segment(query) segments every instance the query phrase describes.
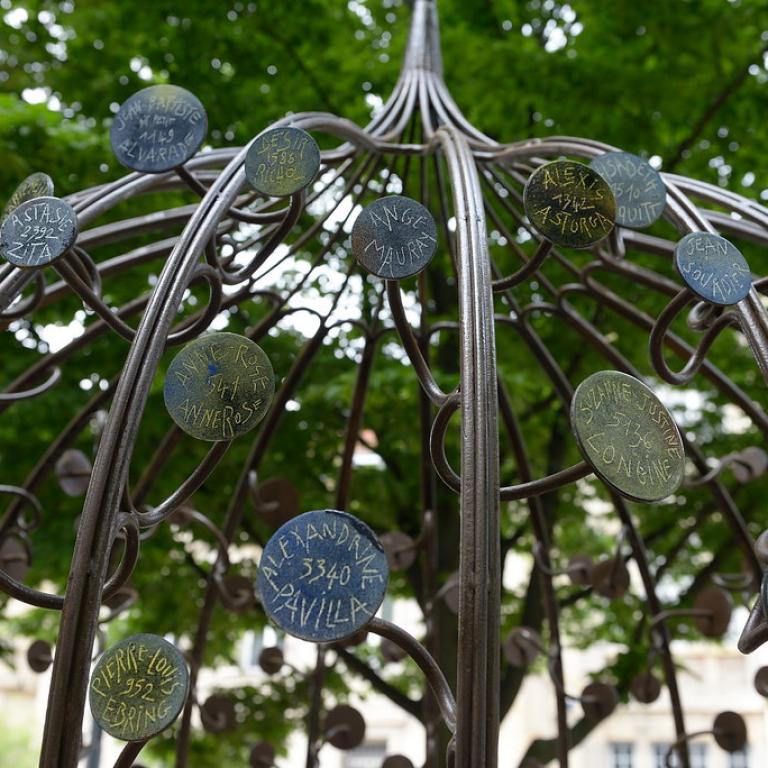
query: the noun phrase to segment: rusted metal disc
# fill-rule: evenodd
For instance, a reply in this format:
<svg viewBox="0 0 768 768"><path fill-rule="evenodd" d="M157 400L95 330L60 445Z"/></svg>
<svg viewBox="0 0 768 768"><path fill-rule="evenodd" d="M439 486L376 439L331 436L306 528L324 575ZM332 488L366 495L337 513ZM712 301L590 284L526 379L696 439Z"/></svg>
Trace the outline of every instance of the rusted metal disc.
<svg viewBox="0 0 768 768"><path fill-rule="evenodd" d="M610 599L619 599L625 595L630 585L630 575L623 558L619 557L602 560L595 565L592 574L592 583L595 592L601 596Z"/></svg>
<svg viewBox="0 0 768 768"><path fill-rule="evenodd" d="M50 666L53 659L53 651L50 643L44 640L35 640L29 647L27 653L27 661L31 670L37 673L44 673Z"/></svg>
<svg viewBox="0 0 768 768"><path fill-rule="evenodd" d="M50 176L41 172L36 172L26 177L16 188L6 203L0 216L0 225L4 221L7 216L20 205L25 202L36 198L53 196L54 192L54 183Z"/></svg>
<svg viewBox="0 0 768 768"><path fill-rule="evenodd" d="M756 672L754 680L754 685L757 692L763 697L768 698L768 666L763 666Z"/></svg>
<svg viewBox="0 0 768 768"><path fill-rule="evenodd" d="M30 559L28 549L18 537L10 535L0 541L0 568L16 581L23 582L30 567Z"/></svg>
<svg viewBox="0 0 768 768"><path fill-rule="evenodd" d="M265 741L261 741L254 744L251 749L249 759L251 768L271 768L274 763L276 755L275 749L272 745Z"/></svg>
<svg viewBox="0 0 768 768"><path fill-rule="evenodd" d="M592 575L594 567L594 563L591 557L583 555L577 555L570 558L567 569L569 578L572 584L579 586L587 586L592 584Z"/></svg>
<svg viewBox="0 0 768 768"><path fill-rule="evenodd" d="M425 269L434 255L437 245L437 229L434 219L428 209L418 202L407 197L395 195L381 198L368 205L359 215L353 227L351 241L353 255L368 272L385 279L402 279L416 274Z"/></svg>
<svg viewBox="0 0 768 768"><path fill-rule="evenodd" d="M390 570L394 572L406 570L412 566L416 558L416 548L413 538L402 532L397 531L383 534L379 539L386 554Z"/></svg>
<svg viewBox="0 0 768 768"><path fill-rule="evenodd" d="M400 646L387 638L381 638L380 651L382 656L386 662L395 663L399 662L406 658L407 654Z"/></svg>
<svg viewBox="0 0 768 768"><path fill-rule="evenodd" d="M235 705L232 699L228 696L221 694L213 694L201 705L200 710L201 721L206 731L213 734L223 733L234 728L236 724L236 716Z"/></svg>
<svg viewBox="0 0 768 768"><path fill-rule="evenodd" d="M518 667L525 667L531 664L539 655L542 645L541 637L532 629L525 627L519 627L512 630L504 641L503 648L504 657L511 666Z"/></svg>
<svg viewBox="0 0 768 768"><path fill-rule="evenodd" d="M683 280L691 291L699 297L714 304L725 306L737 303L748 295L752 282L749 266L740 251L726 239L708 232L695 232L687 235L678 242L675 248L675 265Z"/></svg>
<svg viewBox="0 0 768 768"><path fill-rule="evenodd" d="M50 196L32 199L22 203L7 216L0 227L0 255L13 265L22 268L34 268L47 265L59 258L75 243L78 233L77 215L71 205L55 197Z"/></svg>
<svg viewBox="0 0 768 768"><path fill-rule="evenodd" d="M618 704L618 693L614 687L604 683L594 682L587 685L583 690L581 694L582 709L586 718L592 720L601 720L609 716L614 710Z"/></svg>
<svg viewBox="0 0 768 768"><path fill-rule="evenodd" d="M279 673L285 663L283 651L278 647L266 647L260 653L258 663L260 667L266 674L271 675Z"/></svg>
<svg viewBox="0 0 768 768"><path fill-rule="evenodd" d="M609 370L592 374L577 387L571 405L571 425L581 452L596 474L613 489L631 500L643 502L659 501L675 492L683 481L685 462L683 443L672 416L651 389L634 377L621 372Z"/></svg>
<svg viewBox="0 0 768 768"><path fill-rule="evenodd" d="M747 740L747 730L745 720L738 714L731 711L725 711L718 714L715 719L713 725L713 732L716 743L724 750L731 753L743 750Z"/></svg>
<svg viewBox="0 0 768 768"><path fill-rule="evenodd" d="M642 229L651 225L661 217L666 204L666 188L660 175L647 161L636 155L626 152L615 151L606 153L595 158L590 162L590 167L596 171L608 182L616 201L616 224L633 229Z"/></svg>
<svg viewBox="0 0 768 768"><path fill-rule="evenodd" d="M391 755L386 758L382 764L381 768L414 768L413 762L408 758L402 755Z"/></svg>
<svg viewBox="0 0 768 768"><path fill-rule="evenodd" d="M340 750L350 750L360 745L364 741L366 727L365 720L358 710L348 705L338 705L328 712L325 719L324 730L327 741Z"/></svg>
<svg viewBox="0 0 768 768"><path fill-rule="evenodd" d="M263 551L256 584L268 617L289 634L313 642L333 642L348 637L364 627L376 613L385 595L388 581L388 567L386 555L372 530L350 514L333 510L315 510L301 515L282 526L269 540Z"/></svg>
<svg viewBox="0 0 768 768"><path fill-rule="evenodd" d="M188 692L189 678L185 661L179 650L159 636L147 634L138 634L114 644L102 654L93 671L90 683L90 706L94 718L101 728L114 737L126 741L137 741L152 737L169 727L175 721L183 706Z"/></svg>
<svg viewBox="0 0 768 768"><path fill-rule="evenodd" d="M449 610L454 614L458 614L459 610L460 596L460 584L458 571L449 576L441 590L442 596L445 603Z"/></svg>
<svg viewBox="0 0 768 768"><path fill-rule="evenodd" d="M555 245L573 248L586 248L605 238L613 229L616 210L616 203L610 187L603 177L588 166L581 163L565 160L559 160L542 165L530 177L524 189L524 205L527 216L534 228Z"/></svg>
<svg viewBox="0 0 768 768"><path fill-rule="evenodd" d="M182 165L195 155L206 137L208 126L205 109L197 97L182 87L167 84L150 86L135 93L124 102L115 116L110 129L110 139L113 152L120 163L132 170L148 173L161 173L172 170Z"/></svg>
<svg viewBox="0 0 768 768"><path fill-rule="evenodd" d="M166 375L164 387L165 404L171 416L180 428L197 439L209 441L229 440L243 435L255 427L267 412L274 394L274 374L270 361L262 349L250 339L236 334L224 332L202 336L184 347L171 362Z"/></svg>
<svg viewBox="0 0 768 768"><path fill-rule="evenodd" d="M222 594L222 601L228 609L238 613L242 613L252 609L256 602L256 598L252 580L241 574L231 573L226 575L222 581L222 586L224 594Z"/></svg>
<svg viewBox="0 0 768 768"><path fill-rule="evenodd" d="M768 468L768 454L765 450L758 446L749 446L735 456L735 460L731 465L732 472L737 481L745 483L758 477L765 473Z"/></svg>
<svg viewBox="0 0 768 768"><path fill-rule="evenodd" d="M251 489L251 495L257 513L271 528L276 529L298 515L300 508L300 499L298 490L290 481L281 477L275 477L267 480Z"/></svg>
<svg viewBox="0 0 768 768"><path fill-rule="evenodd" d="M661 692L662 686L658 678L650 672L643 672L636 676L631 683L631 693L636 700L641 703L648 704L657 700Z"/></svg>
<svg viewBox="0 0 768 768"><path fill-rule="evenodd" d="M708 637L721 637L726 631L730 622L732 611L732 604L729 594L722 589L713 586L704 588L696 597L694 604L696 610L706 611L709 615L695 616L694 623L699 632Z"/></svg>
<svg viewBox="0 0 768 768"><path fill-rule="evenodd" d="M294 127L280 127L265 131L255 139L247 151L245 159L245 175L252 187L261 194L276 197L287 197L308 186L315 178L319 169L321 160L319 147L313 137L305 131Z"/></svg>
<svg viewBox="0 0 768 768"><path fill-rule="evenodd" d="M90 481L92 466L87 456L80 450L71 449L64 452L56 463L55 470L60 486L66 495L74 497L82 496L87 490Z"/></svg>

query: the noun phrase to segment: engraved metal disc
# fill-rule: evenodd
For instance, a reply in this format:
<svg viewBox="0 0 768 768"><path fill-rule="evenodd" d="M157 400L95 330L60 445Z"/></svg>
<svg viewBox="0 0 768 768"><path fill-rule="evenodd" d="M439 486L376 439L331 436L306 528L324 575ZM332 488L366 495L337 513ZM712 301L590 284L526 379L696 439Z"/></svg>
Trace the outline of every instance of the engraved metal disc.
<svg viewBox="0 0 768 768"><path fill-rule="evenodd" d="M615 224L634 229L642 229L650 226L660 218L666 205L666 189L660 174L646 161L640 157L629 152L607 152L595 158L590 162L590 167L598 172L608 183L614 195L616 203Z"/></svg>
<svg viewBox="0 0 768 768"><path fill-rule="evenodd" d="M402 755L393 755L386 758L382 764L381 768L414 768L413 762L408 758Z"/></svg>
<svg viewBox="0 0 768 768"><path fill-rule="evenodd" d="M740 251L726 239L714 234L701 232L687 234L675 246L675 265L682 278L691 291L699 297L714 304L725 306L737 303L748 295L752 282L749 266Z"/></svg>
<svg viewBox="0 0 768 768"><path fill-rule="evenodd" d="M350 750L360 745L364 741L366 726L365 720L359 711L348 705L338 705L326 714L324 728L327 741L339 750Z"/></svg>
<svg viewBox="0 0 768 768"><path fill-rule="evenodd" d="M49 668L53 660L53 652L50 643L44 640L35 640L28 649L27 654L27 660L30 667L35 673L43 673Z"/></svg>
<svg viewBox="0 0 768 768"><path fill-rule="evenodd" d="M351 240L353 254L361 265L370 273L386 279L402 279L419 273L428 265L434 255L437 245L437 231L435 221L428 209L418 202L406 197L396 195L381 198L368 205L359 215L353 226Z"/></svg>
<svg viewBox="0 0 768 768"><path fill-rule="evenodd" d="M40 197L23 202L11 212L0 227L0 255L13 265L23 268L33 268L46 265L60 257L74 244L78 234L77 214L69 204L55 197Z"/></svg>
<svg viewBox="0 0 768 768"><path fill-rule="evenodd" d="M266 741L255 742L251 749L249 757L249 763L252 768L270 768L274 763L276 753L274 747Z"/></svg>
<svg viewBox="0 0 768 768"><path fill-rule="evenodd" d="M269 617L280 627L291 635L313 642L332 642L348 637L362 628L375 614L384 598L388 581L387 557L375 535L368 526L347 513L331 510L317 510L302 514L282 526L269 540L263 551L257 579L257 584L262 603Z"/></svg>
<svg viewBox="0 0 768 768"><path fill-rule="evenodd" d="M577 387L571 406L571 425L580 450L597 475L611 487L629 499L642 502L658 501L675 492L683 480L685 457L681 437L670 413L647 386L632 376L616 371L601 371L590 376Z"/></svg>
<svg viewBox="0 0 768 768"><path fill-rule="evenodd" d="M125 101L115 116L110 129L110 139L113 152L120 163L132 170L148 173L161 173L172 170L182 165L194 156L204 141L208 129L206 112L198 98L184 88L172 85L155 85L138 91Z"/></svg>
<svg viewBox="0 0 768 768"><path fill-rule="evenodd" d="M114 737L126 741L137 741L149 738L163 731L175 721L185 703L189 682L187 666L179 650L159 636L147 634L138 634L123 640L107 649L96 664L90 680L90 707L94 718L101 728Z"/></svg>
<svg viewBox="0 0 768 768"><path fill-rule="evenodd" d="M53 196L54 192L54 183L50 176L41 172L36 172L25 178L16 188L6 203L0 216L0 225L11 212L24 202L36 198Z"/></svg>
<svg viewBox="0 0 768 768"><path fill-rule="evenodd" d="M236 334L224 332L205 335L191 342L176 355L168 369L164 385L165 404L172 418L187 433L200 440L215 441L229 440L245 434L259 423L268 409L274 394L274 373L268 357L259 346L247 338Z"/></svg>
<svg viewBox="0 0 768 768"><path fill-rule="evenodd" d="M694 623L699 632L708 637L716 638L724 635L728 628L732 614L732 602L728 593L724 590L714 586L710 586L701 590L694 601L694 609L707 614L694 616Z"/></svg>
<svg viewBox="0 0 768 768"><path fill-rule="evenodd" d="M85 495L90 481L92 470L91 462L82 451L75 449L68 449L62 453L55 465L55 470L60 486L66 495L74 497Z"/></svg>
<svg viewBox="0 0 768 768"><path fill-rule="evenodd" d="M261 194L276 197L287 197L307 187L314 179L320 167L320 150L314 138L306 131L293 127L281 127L268 130L256 138L248 149L245 159L245 175L252 187Z"/></svg>
<svg viewBox="0 0 768 768"><path fill-rule="evenodd" d="M650 672L642 672L633 679L630 688L633 697L640 703L649 704L657 700L662 690L662 685L658 678Z"/></svg>
<svg viewBox="0 0 768 768"><path fill-rule="evenodd" d="M614 227L616 207L614 196L608 184L602 176L588 166L577 162L563 160L548 163L542 166L531 175L524 189L524 207L531 224L546 238L556 245L574 248L586 248L606 237Z"/></svg>
<svg viewBox="0 0 768 768"><path fill-rule="evenodd" d="M583 711L585 716L588 720L600 720L604 719L612 714L619 702L618 692L614 686L599 682L591 682L583 689L580 697Z"/></svg>
<svg viewBox="0 0 768 768"><path fill-rule="evenodd" d="M737 713L730 711L725 711L718 714L714 721L712 730L716 743L725 751L731 753L743 750L747 741L747 731L746 724L742 716Z"/></svg>

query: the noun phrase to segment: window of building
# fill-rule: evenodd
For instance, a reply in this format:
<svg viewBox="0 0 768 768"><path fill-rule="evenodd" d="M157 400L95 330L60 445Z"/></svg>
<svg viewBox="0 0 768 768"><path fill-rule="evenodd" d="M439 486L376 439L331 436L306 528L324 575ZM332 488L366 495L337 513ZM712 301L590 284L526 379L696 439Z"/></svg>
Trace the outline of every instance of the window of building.
<svg viewBox="0 0 768 768"><path fill-rule="evenodd" d="M344 753L343 768L381 768L381 765L386 756L386 746L382 743L369 743Z"/></svg>
<svg viewBox="0 0 768 768"><path fill-rule="evenodd" d="M611 756L611 761L610 768L633 768L633 744L629 742L615 742L610 744Z"/></svg>
<svg viewBox="0 0 768 768"><path fill-rule="evenodd" d="M688 747L690 759L690 768L707 768L708 746L704 743L690 743ZM653 764L654 768L668 768L665 759L668 751L670 747L670 743L657 743L653 745ZM670 757L669 765L672 768L678 768L679 762L676 751Z"/></svg>
<svg viewBox="0 0 768 768"><path fill-rule="evenodd" d="M745 747L744 750L736 751L738 752L729 753L728 757L729 759L728 768L749 768L748 747Z"/></svg>

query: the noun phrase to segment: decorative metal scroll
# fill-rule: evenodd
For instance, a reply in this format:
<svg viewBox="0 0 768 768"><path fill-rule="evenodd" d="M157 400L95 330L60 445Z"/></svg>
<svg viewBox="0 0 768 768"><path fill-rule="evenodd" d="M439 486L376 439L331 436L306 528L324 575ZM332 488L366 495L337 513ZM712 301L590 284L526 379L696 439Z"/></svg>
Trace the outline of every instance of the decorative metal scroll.
<svg viewBox="0 0 768 768"><path fill-rule="evenodd" d="M309 672L307 767L315 766L321 745L352 749L364 739L365 721L344 703L329 709L322 695L331 657L389 694L426 724L428 765L495 768L503 684L541 657L552 682L556 699L551 741L528 751L526 766L557 760L565 768L573 741L565 715L568 700L580 702L587 731L617 708L621 691L646 704L668 690L677 739L669 750L688 768L688 732L670 642L684 621L706 638L723 635L735 603L759 592L739 644L746 653L768 640L768 548L753 510L736 506L740 488L764 474L768 461L759 441L768 431L767 412L717 367L714 346L721 335L768 380L768 319L762 302L766 279L753 276L738 247L768 244L768 208L705 183L656 171L634 154L590 140L565 137L500 144L470 125L453 102L442 77L435 2L417 0L401 77L383 109L365 129L326 113L295 114L269 127L246 147L199 152L208 126L204 108L193 94L173 86L153 86L131 97L116 115L110 136L115 154L131 174L61 200L44 173L23 181L4 211L0 233L0 322L22 339L38 318L70 319L74 297L90 318L79 334L19 367L0 395L0 409L11 422L18 411L28 425L61 387L76 387L89 350L105 343L124 350L121 367L86 380L95 393L49 442L26 477L1 477L6 506L0 527L0 586L9 596L60 616L55 647L40 639L29 647L29 666L53 672L40 766L74 768L83 752L82 722L88 696L97 723L128 743L115 766L130 766L150 739L173 725L177 766L188 766L194 720L223 739L238 726L236 707L221 691L201 701L197 687L215 611L246 613L318 644L316 669ZM421 465L409 468L421 493L404 503L420 513L418 530L399 531L353 503L354 454L365 444L363 426L379 352L394 341L418 391ZM304 508L294 485L279 474L261 477L286 415L301 398L303 383L325 346L354 357L356 374L332 480L325 481L326 509ZM131 579L142 569L141 551L171 530L208 542L208 561L186 554L205 585L195 629L174 646L159 637L176 627L150 627L105 649L102 627L142 600ZM566 689L562 657L567 603L576 596L619 601L631 594L644 609L637 635L648 657L630 681L607 675L575 695ZM84 496L65 595L42 591L27 576L36 561L35 532L56 520L41 498L50 477L66 496ZM759 443L720 453L717 444L696 446L664 401L701 383L740 413ZM697 573L692 591L674 604L663 603L656 586L696 527L679 519L693 494L695 524L717 519L742 555L740 570L723 552ZM558 495L588 486L610 505L619 533L603 554L570 552L552 517ZM377 616L391 573L416 574L426 629L423 642ZM536 604L511 623L501 609L503 555L515 547L532 555ZM381 636L382 664L412 658L430 693L419 703L396 691L353 650L370 632ZM537 436L525 433L530 410L550 410L574 435L559 433L545 462ZM292 360L272 355L270 341L303 315L315 329ZM504 351L537 363L543 397L527 404ZM714 738L725 751L741 750L747 735L740 715L725 711L713 723ZM197 503L236 446L245 446L210 515ZM130 280L149 263L157 277L122 306L110 305L111 286ZM159 442L142 441L148 406L162 389L168 413ZM458 530L458 571L444 577L438 563L442 528ZM628 502L662 504L670 520L663 531L649 532ZM647 366L638 371L620 341L624 331L649 339ZM575 355L565 362L552 354L546 338L553 327L572 338ZM259 740L249 751L251 766L280 765L274 745ZM326 264L340 277L317 303L308 288ZM450 613L458 632L454 669L440 666ZM258 575L233 557L245 540L262 550ZM279 676L288 664L279 648L269 648L259 658L265 673ZM671 532L679 534L664 563L654 559L655 541ZM439 338L452 337L450 366L436 361ZM147 212L165 194L194 203ZM244 307L253 308L256 321L230 333ZM179 478L165 499L154 498L167 476ZM388 755L385 768L410 767L407 757ZM768 696L768 675L761 669L755 691ZM350 300L366 307L351 317L341 310ZM458 500L459 526L451 526L453 497ZM584 460L564 465L578 445Z"/></svg>

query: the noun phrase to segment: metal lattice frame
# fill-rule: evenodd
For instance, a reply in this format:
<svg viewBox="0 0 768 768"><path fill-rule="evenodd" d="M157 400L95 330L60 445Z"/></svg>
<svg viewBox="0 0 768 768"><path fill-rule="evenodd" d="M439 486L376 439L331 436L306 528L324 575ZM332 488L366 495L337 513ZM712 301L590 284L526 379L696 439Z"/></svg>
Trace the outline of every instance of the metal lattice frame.
<svg viewBox="0 0 768 768"><path fill-rule="evenodd" d="M545 161L563 155L589 159L612 148L594 141L562 136L500 145L467 123L443 82L435 1L417 0L401 76L380 114L364 129L338 116L322 113L297 114L280 122L336 138L339 147L322 152L324 189L294 195L288 204L243 193L245 148L221 149L199 155L178 171L154 175L133 174L67 198L77 211L81 234L76 247L58 268L62 281L47 284L42 273L0 267L0 305L5 325L75 294L100 317L81 336L40 359L0 394L1 412L26 399L41 397L58 382L69 358L96 340L115 334L131 343L121 374L83 408L55 439L22 484L0 486L10 497L0 533L28 538L41 521L35 492L98 409L109 408L85 499L65 597L34 590L0 569L0 587L23 603L61 613L40 766L44 768L73 768L80 758L82 718L101 605L120 592L137 565L143 532L165 523L206 480L230 445L217 442L183 484L164 502L146 507L153 485L181 439L180 430L171 429L133 487L128 486L135 442L163 350L201 335L221 311L257 298L272 308L250 335L256 341L296 311L314 312L320 325L290 369L251 447L220 529L199 513L192 513L219 539L219 557L209 576L190 657L192 692L205 659L207 632L218 600L236 604L240 596L227 593L228 549L240 531L252 473L258 472L284 409L329 333L351 322L336 317L336 306L348 287L349 271L327 315L291 304L315 269L344 238L347 219L340 216L311 266L282 294L269 286L286 259L318 234L333 210L320 216L296 237L294 227L306 205L338 181L355 205L372 197L369 185L377 173L420 165L421 189L402 190L421 199L435 213L452 254L458 291L457 322L431 325L425 304L419 329L410 326L397 282L385 286L392 323L360 326L365 338L337 483L336 507L347 507L354 454L377 345L395 329L421 388L422 442L433 463L422 470L428 598L436 593L433 473L459 495L461 514L458 669L455 699L432 655L437 631L428 615L426 648L395 627L375 619L370 628L400 644L418 661L438 699L426 712L430 761L436 760L440 719L454 732L448 761L465 768L495 768L499 727L501 555L499 501L526 500L536 541L536 566L541 572L548 639L549 668L557 696L558 764L567 766L569 745L557 597L549 527L540 497L591 473L585 462L535 479L516 412L495 368L495 331L516 334L538 360L566 411L573 393L571 381L536 333L531 317L545 315L575 331L614 368L638 375L593 320L578 311L570 299L581 295L649 335L654 372L671 385L686 385L698 372L767 434L768 416L705 357L713 340L728 325L741 329L764 376L768 377L768 320L758 295L767 282L757 279L749 296L733 309L718 313L699 303L688 319L703 334L696 350L669 331L672 321L696 301L693 295L663 275L632 263L626 253L639 252L670 260L675 242L620 228L594 249L594 260L579 267L568 254L543 242L531 258L516 244L515 231L529 226L522 210L522 188L531 172ZM768 208L708 184L666 173L667 219L681 236L689 231L720 232L763 245L768 244ZM666 619L644 543L622 498L609 494L639 572L671 701L680 759L687 768L686 729ZM712 468L696 445L685 444L689 459L744 555L752 585L762 580L762 566L744 520L718 474L729 458ZM200 194L200 203L141 217L98 223L129 197L188 188ZM115 312L102 299L102 284L158 259L165 259L157 285ZM438 385L427 355L430 337L443 329L459 333L461 379L448 393ZM655 320L600 282L609 272L670 300L666 310ZM522 265L514 274L501 275L489 255L486 216ZM173 326L186 289L197 280L209 285L209 302L180 328ZM104 261L89 255L141 232L158 232L155 242ZM459 410L462 436L460 468L450 468L444 442L451 418ZM177 766L187 765L194 694L186 704L177 738ZM768 638L768 626L757 608L741 642L747 652ZM517 484L499 476L499 430L518 462ZM514 287L535 278L545 299L520 305ZM545 258L557 260L570 277L557 286L540 270ZM130 766L145 742L128 745L115 766ZM109 554L118 538L124 543L121 563L109 575ZM686 363L680 372L671 370L663 354L667 349ZM254 237L234 237L243 224L259 226ZM182 222L180 236L162 238L163 228ZM320 648L317 682L321 684L325 650ZM431 188L440 189L440 200L426 199ZM316 717L310 730L310 743L318 738ZM276 260L276 248L284 242L289 248Z"/></svg>

